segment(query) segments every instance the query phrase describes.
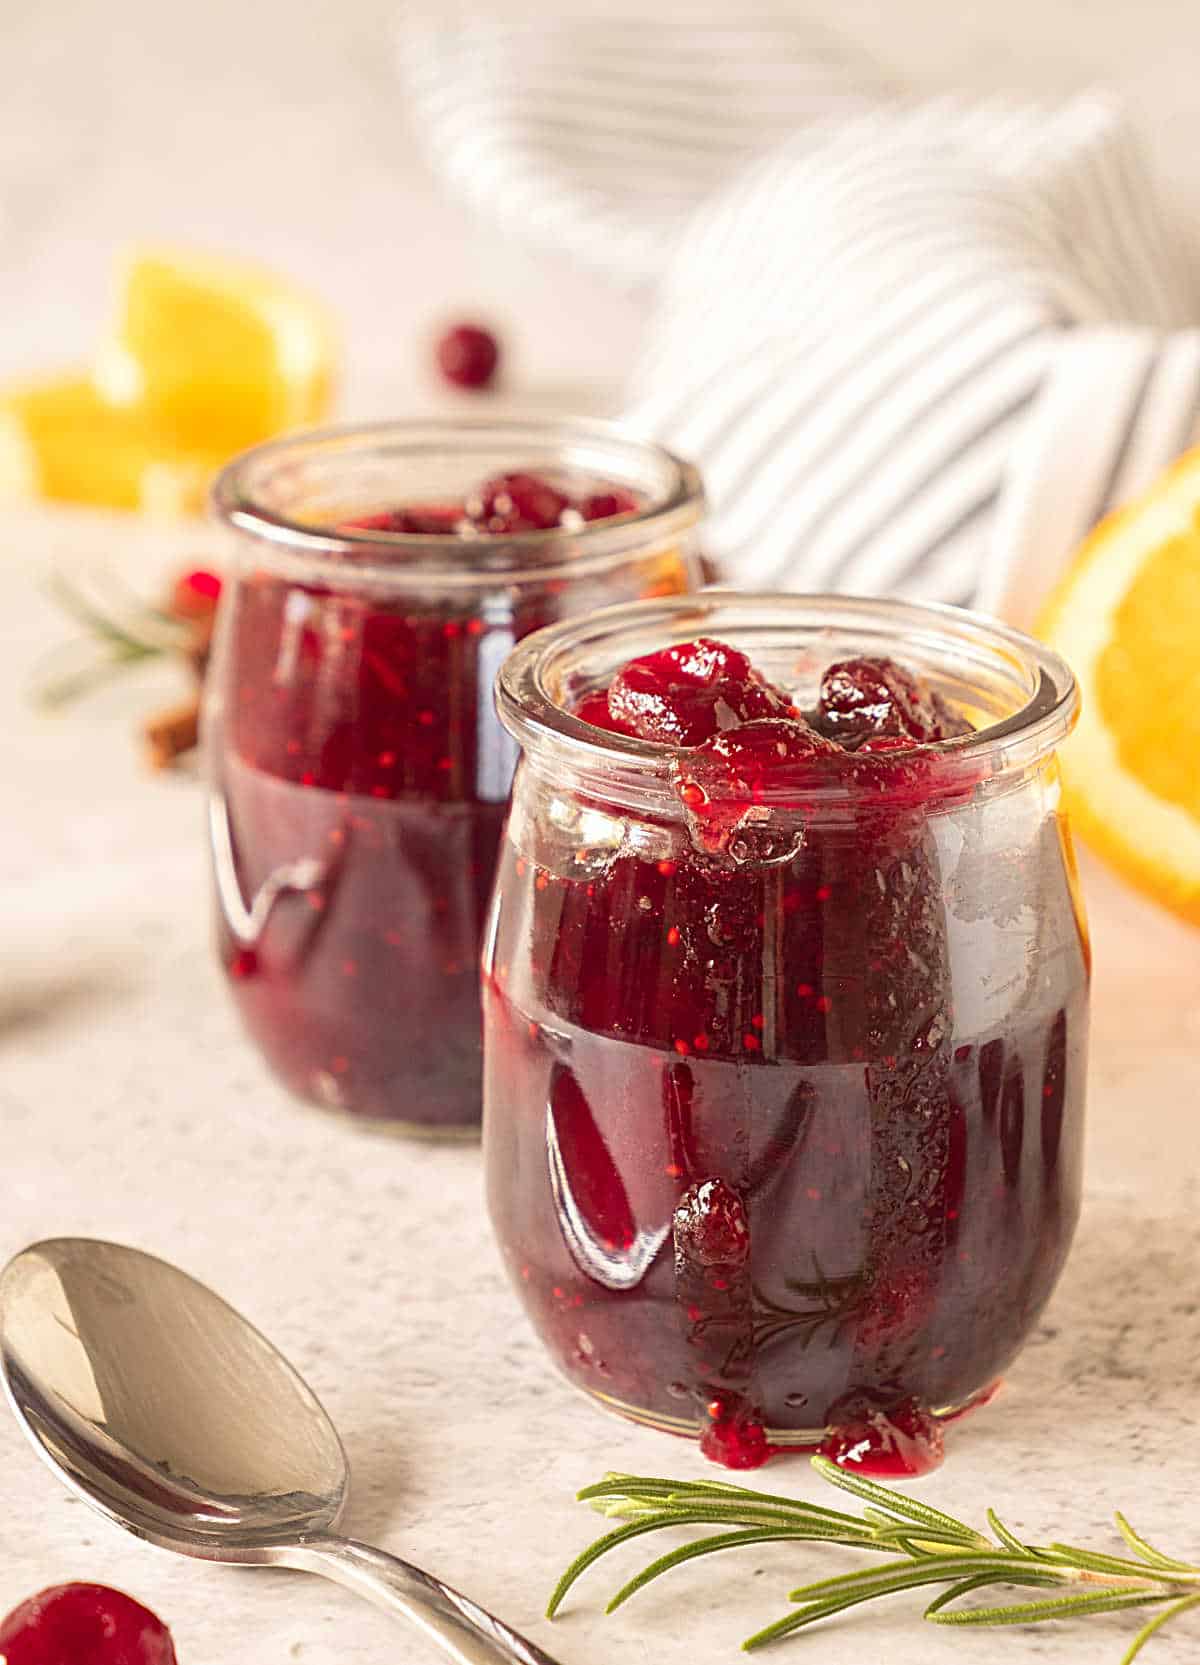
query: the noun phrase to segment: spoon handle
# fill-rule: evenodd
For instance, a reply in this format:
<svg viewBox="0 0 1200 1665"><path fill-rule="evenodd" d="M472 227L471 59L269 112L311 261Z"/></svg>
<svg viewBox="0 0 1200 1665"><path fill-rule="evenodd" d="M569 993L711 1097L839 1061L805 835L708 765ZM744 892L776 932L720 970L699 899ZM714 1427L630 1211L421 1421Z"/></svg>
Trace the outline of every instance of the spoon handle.
<svg viewBox="0 0 1200 1665"><path fill-rule="evenodd" d="M469 1599L433 1576L381 1550L332 1534L317 1534L304 1537L276 1553L273 1559L303 1570L319 1573L349 1588L379 1606L405 1617L426 1635L454 1665L559 1665L548 1654Z"/></svg>

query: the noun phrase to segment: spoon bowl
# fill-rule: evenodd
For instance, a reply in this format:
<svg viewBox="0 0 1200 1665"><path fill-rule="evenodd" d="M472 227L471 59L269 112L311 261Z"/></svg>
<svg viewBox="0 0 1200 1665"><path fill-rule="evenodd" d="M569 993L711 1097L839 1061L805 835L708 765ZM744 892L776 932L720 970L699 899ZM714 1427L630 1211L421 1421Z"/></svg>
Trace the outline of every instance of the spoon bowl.
<svg viewBox="0 0 1200 1665"><path fill-rule="evenodd" d="M331 1420L305 1382L261 1334L208 1288L177 1268L146 1254L99 1241L66 1239L37 1244L16 1258L0 1278L0 1366L14 1409L34 1440L75 1491L141 1538L198 1557L253 1560L281 1536L330 1529L339 1519L348 1491L348 1462Z"/></svg>
<svg viewBox="0 0 1200 1665"><path fill-rule="evenodd" d="M347 1458L331 1420L307 1384L264 1336L216 1294L175 1266L137 1250L100 1240L64 1238L37 1243L14 1258L0 1275L0 1373L14 1411L41 1454L81 1498L146 1542L190 1556L231 1563L285 1565L325 1574L415 1622L444 1655L462 1665L555 1665L543 1651L433 1576L380 1551L334 1535L350 1487Z"/></svg>

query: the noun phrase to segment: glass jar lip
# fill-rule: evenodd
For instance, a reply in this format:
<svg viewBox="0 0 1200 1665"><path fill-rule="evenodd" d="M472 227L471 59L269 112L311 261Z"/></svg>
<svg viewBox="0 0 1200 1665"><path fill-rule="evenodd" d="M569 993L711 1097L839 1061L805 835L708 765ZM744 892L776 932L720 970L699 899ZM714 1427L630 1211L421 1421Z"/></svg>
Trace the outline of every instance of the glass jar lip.
<svg viewBox="0 0 1200 1665"><path fill-rule="evenodd" d="M567 768L585 786L631 808L662 807L667 798L678 808L671 768L688 750L598 729L562 708L548 689L548 672L570 650L598 643L623 631L662 626L663 645L707 633L706 626L718 612L758 615L773 628L786 627L789 618L810 628L886 624L952 639L956 631L979 651L1020 662L1033 686L1026 703L1002 719L922 751L939 759L938 780L951 793L969 776L992 783L1032 765L1056 748L1069 733L1078 715L1079 697L1075 677L1065 661L1044 644L995 618L948 604L821 592L752 592L712 587L694 594L613 605L581 618L569 618L527 636L510 652L497 677L496 702L501 721L528 755L531 744L549 747L550 768ZM825 805L858 801L863 797L863 786L844 774L805 783L805 802ZM781 788L781 801L794 797L794 783Z"/></svg>
<svg viewBox="0 0 1200 1665"><path fill-rule="evenodd" d="M603 570L651 542L684 532L701 518L706 503L699 469L671 451L615 422L592 418L484 417L399 419L306 430L253 447L233 458L216 478L210 493L210 509L224 523L273 547L290 572L320 577L352 556L355 581L391 585L436 583L439 587L474 586L482 574L513 583ZM548 442L567 453L574 447L603 475L605 454L653 460L664 479L662 490L638 512L582 525L458 540L436 533L397 533L370 529L329 532L279 511L263 499L267 486L307 459L394 450L401 454L448 453L486 439L496 446L512 446L515 466L522 446Z"/></svg>

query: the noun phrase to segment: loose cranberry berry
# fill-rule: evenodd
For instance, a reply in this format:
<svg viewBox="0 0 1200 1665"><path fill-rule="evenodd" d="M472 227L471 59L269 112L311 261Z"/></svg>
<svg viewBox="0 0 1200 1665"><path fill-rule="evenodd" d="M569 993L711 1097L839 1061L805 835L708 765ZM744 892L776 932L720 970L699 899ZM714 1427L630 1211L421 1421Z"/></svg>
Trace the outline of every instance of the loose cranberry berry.
<svg viewBox="0 0 1200 1665"><path fill-rule="evenodd" d="M677 1205L673 1222L673 1233L677 1256L684 1253L692 1261L706 1267L742 1265L749 1255L750 1235L743 1201L734 1189L721 1178L710 1178L692 1186Z"/></svg>
<svg viewBox="0 0 1200 1665"><path fill-rule="evenodd" d="M865 657L833 663L823 675L815 722L822 732L851 749L870 736L903 736L920 743L933 743L971 731L971 725L955 713L937 692L890 659Z"/></svg>
<svg viewBox="0 0 1200 1665"><path fill-rule="evenodd" d="M759 718L795 716L795 709L787 695L767 682L752 666L744 654L718 641L704 638L676 645L629 662L613 680L608 695L610 712L644 739L674 745L697 746L722 731Z"/></svg>
<svg viewBox="0 0 1200 1665"><path fill-rule="evenodd" d="M457 387L476 390L486 387L494 378L499 362L499 346L493 334L477 324L461 324L446 331L438 341L436 349L437 362L445 379Z"/></svg>
<svg viewBox="0 0 1200 1665"><path fill-rule="evenodd" d="M636 512L640 506L636 496L620 488L613 488L606 491L592 494L584 498L578 506L584 520L588 522L620 516Z"/></svg>
<svg viewBox="0 0 1200 1665"><path fill-rule="evenodd" d="M153 1613L122 1592L96 1584L70 1583L46 1589L17 1606L0 1624L0 1657L9 1665L176 1665L176 1656L168 1630Z"/></svg>
<svg viewBox="0 0 1200 1665"><path fill-rule="evenodd" d="M558 526L563 512L571 506L569 498L541 476L525 472L517 472L495 477L484 484L480 491L478 503L470 506L474 511L470 517L481 530L495 534L507 534L535 530L547 530Z"/></svg>

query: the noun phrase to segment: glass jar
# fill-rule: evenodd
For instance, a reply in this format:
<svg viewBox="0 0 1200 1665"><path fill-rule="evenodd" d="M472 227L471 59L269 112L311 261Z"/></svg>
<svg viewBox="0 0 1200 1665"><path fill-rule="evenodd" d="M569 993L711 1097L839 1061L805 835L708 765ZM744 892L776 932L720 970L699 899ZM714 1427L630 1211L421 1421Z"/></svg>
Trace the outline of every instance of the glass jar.
<svg viewBox="0 0 1200 1665"><path fill-rule="evenodd" d="M255 449L231 464L217 483L214 506L229 530L229 565L206 696L205 725L220 955L246 1026L276 1075L301 1098L407 1131L440 1136L475 1133L480 1117L479 938L517 749L496 720L491 691L496 670L518 638L551 621L614 601L684 591L697 575L696 530L703 502L697 473L666 452L598 422L400 423L304 436ZM577 511L553 529L454 536L455 518L486 480L514 470L528 470L567 492L624 492L636 509L587 523ZM387 530L397 520L435 527L421 532Z"/></svg>
<svg viewBox="0 0 1200 1665"><path fill-rule="evenodd" d="M610 1407L666 1431L698 1435L716 1459L749 1467L777 1444L820 1444L833 1456L878 1446L876 1472L911 1472L935 1459L943 1420L986 1395L1030 1333L1064 1265L1079 1206L1089 955L1054 752L1074 721L1078 696L1068 667L1032 640L964 611L859 598L713 593L630 605L542 632L516 649L498 679L500 717L523 750L484 948L485 1151L490 1211L509 1273L544 1344L570 1380ZM886 656L923 675L977 731L870 770L847 753L761 790L722 852L694 832L678 770L688 752L602 731L567 713L633 657L702 636L733 644L802 708L814 705L823 668L849 656Z"/></svg>

